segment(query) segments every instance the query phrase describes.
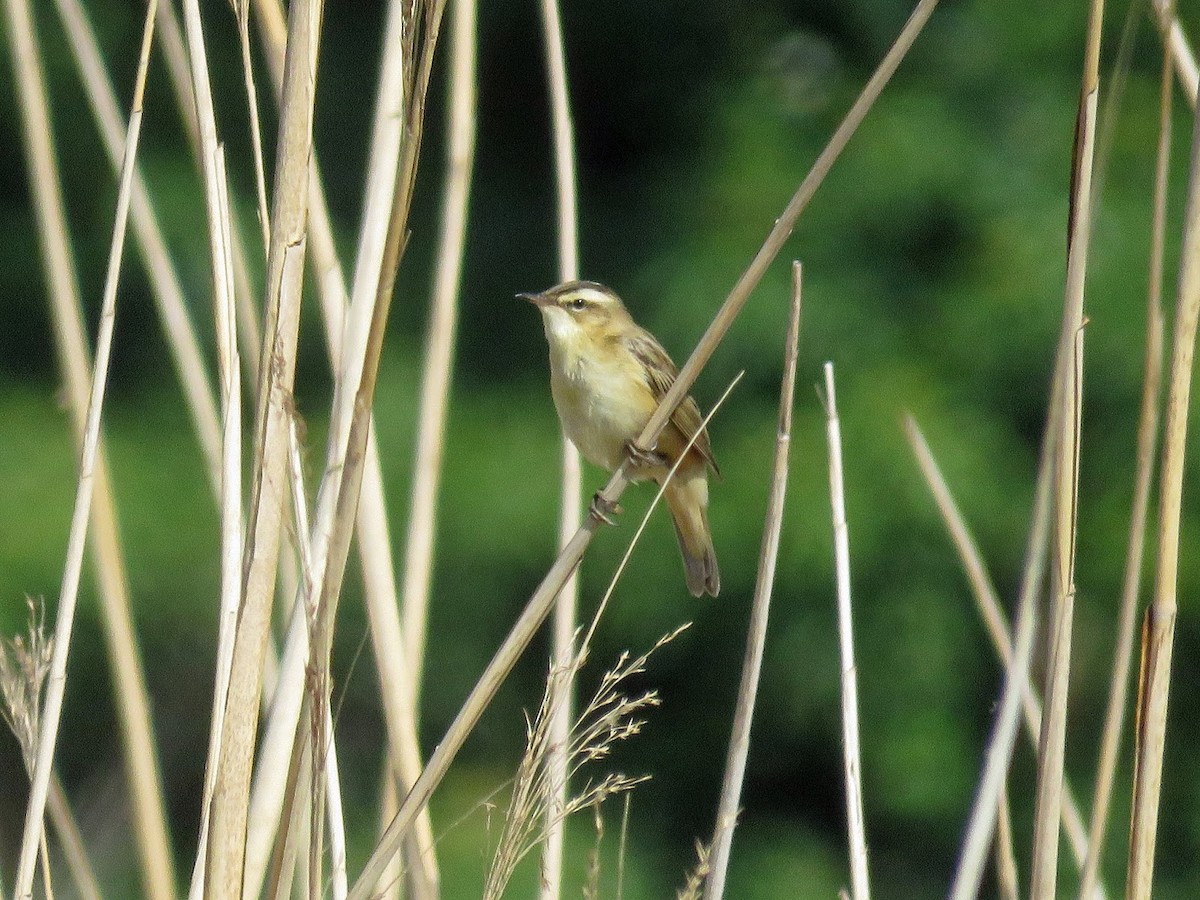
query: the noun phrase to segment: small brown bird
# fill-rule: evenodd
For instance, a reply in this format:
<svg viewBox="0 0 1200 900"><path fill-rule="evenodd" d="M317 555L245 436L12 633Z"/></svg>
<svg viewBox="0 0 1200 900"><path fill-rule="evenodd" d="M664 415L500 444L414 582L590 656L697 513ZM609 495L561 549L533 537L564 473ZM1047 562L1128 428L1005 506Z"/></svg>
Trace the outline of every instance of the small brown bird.
<svg viewBox="0 0 1200 900"><path fill-rule="evenodd" d="M550 351L552 396L565 433L588 461L612 472L628 454L633 460L630 476L635 480L652 479L661 484L693 435L699 433L664 492L674 523L683 559L688 590L695 596L719 594L720 579L707 516L708 494L707 466L719 474L697 404L689 395L677 408L651 451L636 447L634 443L679 372L656 338L636 324L613 290L592 281L570 281L539 293L517 294L540 308Z"/></svg>

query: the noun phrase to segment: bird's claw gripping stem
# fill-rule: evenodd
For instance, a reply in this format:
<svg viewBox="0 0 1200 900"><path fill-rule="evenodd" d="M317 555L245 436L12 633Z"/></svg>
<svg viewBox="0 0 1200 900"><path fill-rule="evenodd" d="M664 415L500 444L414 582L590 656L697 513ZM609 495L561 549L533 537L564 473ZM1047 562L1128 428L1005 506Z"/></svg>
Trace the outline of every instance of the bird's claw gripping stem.
<svg viewBox="0 0 1200 900"><path fill-rule="evenodd" d="M618 503L605 497L602 492L597 492L593 497L589 509L589 514L598 521L611 525L617 524L611 516L622 514L623 510Z"/></svg>
<svg viewBox="0 0 1200 900"><path fill-rule="evenodd" d="M625 443L624 448L627 455L633 465L637 468L658 468L667 465L667 459L655 450L647 449L641 446L634 441L630 440Z"/></svg>

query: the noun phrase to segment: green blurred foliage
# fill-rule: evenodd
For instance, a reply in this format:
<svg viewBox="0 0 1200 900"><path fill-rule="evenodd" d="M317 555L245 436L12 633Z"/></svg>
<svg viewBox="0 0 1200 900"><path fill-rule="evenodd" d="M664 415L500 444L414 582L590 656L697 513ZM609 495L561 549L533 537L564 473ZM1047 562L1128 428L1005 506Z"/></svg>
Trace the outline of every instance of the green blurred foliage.
<svg viewBox="0 0 1200 900"><path fill-rule="evenodd" d="M837 365L855 594L865 797L873 876L879 896L940 897L951 874L999 687L999 668L900 427L906 411L920 420L1007 602L1018 586L1063 287L1067 193L1085 9L946 0L802 218L785 254L805 261L805 309L789 494L766 659L729 894L741 898L830 897L846 879L839 695L823 409L812 389L827 358ZM907 2L566 4L564 14L577 135L584 274L611 284L682 361L903 22ZM511 296L553 281L554 215L546 100L536 4L482 4L479 129L456 373L447 440L421 734L431 749L554 555L559 434L546 382L545 346L536 314ZM711 832L754 577L773 441L788 280L786 257L773 267L694 392L707 406L740 369L747 375L710 430L726 478L714 486L711 516L724 579L720 600L700 603L686 596L669 523L658 513L613 598L580 690L585 693L622 649L642 650L684 620L694 627L656 655L644 680L664 701L612 765L654 777L633 794L625 897L668 897L694 863L693 840ZM202 774L219 574L217 517L136 251L126 261L105 430L181 872L191 857ZM1077 611L1067 757L1077 795L1090 796L1124 559L1141 376L1159 50L1141 3L1137 37L1117 94L1112 69L1126 8L1108 10L1098 208L1089 269ZM56 597L76 482L27 187L9 67L0 100L0 497L0 631L23 629L24 595ZM477 896L499 829L504 790L523 745L523 711L537 708L548 650L541 640L502 690L433 805L447 898ZM101 868L114 896L135 890L102 635L89 580L74 639L59 763L93 844L110 849ZM430 264L437 231L444 111L439 98L429 111L430 131L378 394L377 421L397 555L403 543ZM1200 888L1200 780L1192 763L1198 708L1200 516L1186 487L1175 673L1160 832L1158 897L1193 897ZM380 11L375 4L329 4L318 86L317 148L345 261L355 246ZM56 20L45 3L39 13L80 283L95 321L116 193ZM353 565L335 651L339 747L356 862L363 860L373 828L383 730ZM142 159L203 340L211 334L202 203L162 67L152 70ZM205 6L223 138L246 239L257 236L247 133L232 14L217 2ZM304 322L296 402L308 420L308 478L319 478L330 386L319 323L311 307ZM593 610L652 492L631 489L620 527L601 533L583 566L583 610ZM131 84L141 7L91 2L119 90ZM1111 890L1123 882L1131 744L1127 730L1105 860ZM1167 299L1171 303L1191 117L1177 100ZM1023 737L1012 770L1018 856L1027 872L1034 767ZM10 872L25 796L18 788L0 790L0 871ZM571 824L568 877L580 885L596 835L589 816ZM601 887L614 895L619 801L606 808ZM24 783L14 742L0 737L0 784ZM511 894L529 896L536 871L527 864ZM1064 891L1075 883L1064 849Z"/></svg>

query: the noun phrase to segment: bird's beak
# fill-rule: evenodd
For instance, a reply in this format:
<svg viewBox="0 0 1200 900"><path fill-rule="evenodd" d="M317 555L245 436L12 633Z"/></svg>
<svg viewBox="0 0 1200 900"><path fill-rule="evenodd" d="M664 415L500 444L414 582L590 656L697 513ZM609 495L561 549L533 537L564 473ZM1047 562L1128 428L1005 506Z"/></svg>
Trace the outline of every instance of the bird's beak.
<svg viewBox="0 0 1200 900"><path fill-rule="evenodd" d="M539 307L544 307L552 301L544 294L540 293L519 293L515 295L518 299L523 299Z"/></svg>

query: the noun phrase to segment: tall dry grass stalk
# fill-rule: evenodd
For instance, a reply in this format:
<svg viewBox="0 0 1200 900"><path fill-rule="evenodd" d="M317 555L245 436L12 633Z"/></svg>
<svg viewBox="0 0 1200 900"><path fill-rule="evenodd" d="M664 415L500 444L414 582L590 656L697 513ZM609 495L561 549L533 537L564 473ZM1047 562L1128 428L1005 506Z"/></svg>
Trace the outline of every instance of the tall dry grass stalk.
<svg viewBox="0 0 1200 900"><path fill-rule="evenodd" d="M1178 77L1191 106L1195 109L1197 101L1197 93L1200 86L1200 77L1195 56L1174 10L1174 0L1151 0L1150 6L1160 33L1165 52L1169 55L1172 66Z"/></svg>
<svg viewBox="0 0 1200 900"><path fill-rule="evenodd" d="M406 56L404 126L405 136L387 219L378 280L374 292L353 299L344 334L340 373L335 385L326 467L319 492L313 539L314 572L308 605L314 608L311 655L327 668L332 642L333 622L346 564L363 475L363 464L370 426L370 413L396 272L406 238L408 218L419 157L426 98L444 2L414 5L406 33L406 49L415 55Z"/></svg>
<svg viewBox="0 0 1200 900"><path fill-rule="evenodd" d="M443 190L443 209L423 363L411 500L404 559L403 612L406 654L413 671L413 705L417 702L423 659L437 520L436 515L452 369L476 130L476 0L455 0L451 5L450 63L446 163Z"/></svg>
<svg viewBox="0 0 1200 900"><path fill-rule="evenodd" d="M411 501L404 560L402 655L376 644L376 654L395 659L398 671L393 674L379 666L384 693L400 688L407 690L407 712L412 721L412 750L392 744L401 786L407 791L420 771L420 756L415 741L437 522L436 515L450 390L475 143L477 110L476 83L476 0L455 0L451 8L449 103L442 219L423 366ZM438 880L428 810L424 811L414 836L406 843L412 893L418 899L436 896ZM396 605L393 600L387 615L394 616ZM398 669L407 662L407 675ZM371 486L364 480L364 496ZM396 638L402 635L397 621Z"/></svg>
<svg viewBox="0 0 1200 900"><path fill-rule="evenodd" d="M157 312L163 328L201 451L205 468L215 495L219 495L222 478L220 417L200 343L190 318L180 278L168 251L154 204L140 171L135 171L131 211L133 234L152 289ZM92 111L115 177L119 170L124 150L125 125L95 32L80 0L55 0L88 103ZM158 22L175 22L171 4L161 4L158 8Z"/></svg>
<svg viewBox="0 0 1200 900"><path fill-rule="evenodd" d="M79 463L79 479L55 624L54 647L30 777L31 783L17 871L17 897L32 896L35 860L43 840L42 823L54 761L54 751L61 719L67 664L94 488L104 396L108 378L108 363L112 346L118 284L139 134L142 121L142 100L154 26L154 0L146 20L120 178L113 231L96 342L96 353ZM18 2L7 6L13 31L14 53L26 100L42 109L40 127L49 127L28 5ZM49 143L41 149L48 155L37 165L50 170L50 178L56 180ZM150 857L144 861L150 870L156 861ZM42 139L48 141L48 131Z"/></svg>
<svg viewBox="0 0 1200 900"><path fill-rule="evenodd" d="M552 667L563 673L552 681L562 695L551 705L550 746L546 761L549 771L546 816L539 896L542 900L557 900L561 892L567 797L567 743L572 717L574 682L570 662L575 655L574 645L579 594L579 580L577 571L570 576L559 595L554 614L552 634ZM568 88L563 31L558 0L541 0L540 8L550 101L557 210L558 273L560 283L580 278L577 183L573 126ZM564 434L562 438L561 499L558 542L560 550L568 544L578 527L582 514L582 465L578 450Z"/></svg>
<svg viewBox="0 0 1200 900"><path fill-rule="evenodd" d="M56 619L54 645L31 777L31 785L16 879L15 895L21 898L31 897L35 862L43 833L43 819L61 716L67 664L92 501L103 407L114 328L116 299L141 121L143 95L152 36L156 0L151 0L145 23L118 191L114 228L106 274L80 464L80 472ZM10 22L23 28L27 41L32 35L27 6L18 10L10 5ZM19 67L38 69L37 58L26 44Z"/></svg>
<svg viewBox="0 0 1200 900"><path fill-rule="evenodd" d="M720 900L723 896L749 750L750 734L761 671L786 495L801 308L802 274L800 262L793 262L790 312L784 347L784 360L775 449L770 478L770 486L755 588L747 633L747 643L731 732L730 742L711 846L710 867L704 883L704 900Z"/></svg>
<svg viewBox="0 0 1200 900"><path fill-rule="evenodd" d="M997 820L997 830L994 844L997 890L1000 900L1019 900L1020 894L1018 873L1014 847L1011 812L1007 789L1003 789L1001 794Z"/></svg>
<svg viewBox="0 0 1200 900"><path fill-rule="evenodd" d="M1170 371L1167 393L1160 478L1156 565L1153 595L1142 631L1142 664L1139 688L1132 814L1126 896L1140 900L1151 895L1166 722L1177 598L1180 522L1187 425L1197 320L1200 315L1200 119L1193 136Z"/></svg>
<svg viewBox="0 0 1200 900"><path fill-rule="evenodd" d="M147 696L132 620L129 588L118 533L115 504L102 441L95 450L92 544L106 643L116 684L116 696L138 851L143 864L143 886L148 896L158 899L173 896L173 873ZM64 372L76 446L82 457L85 444L91 367L64 212L39 53L27 2L14 0L6 5L9 21L8 32L16 69L34 205L52 309L59 360ZM119 135L109 144L121 148L126 143L114 100L112 133ZM114 150L114 168L119 170L122 150Z"/></svg>
<svg viewBox="0 0 1200 900"><path fill-rule="evenodd" d="M419 811L423 809L481 715L551 609L556 596L578 564L600 522L589 515L559 555L483 673L373 851L359 879L351 888L349 900L361 900L370 895ZM652 447L672 412L691 389L701 369L705 365L794 228L798 218L931 15L937 0L921 0L894 43L781 215L751 263L733 289L638 439L639 445ZM623 464L602 491L603 499L615 504L628 482Z"/></svg>
<svg viewBox="0 0 1200 900"><path fill-rule="evenodd" d="M421 769L413 702L407 698L415 691L401 628L378 450L373 427L369 429L358 514L358 543L368 617L387 730L390 766L405 790ZM371 302L376 293L382 263L383 242L395 184L404 125L405 61L413 55L404 35L412 33L404 18L412 11L398 0L388 7L382 45L384 49L379 81L354 288L358 304ZM247 850L245 892L255 894L261 886L284 797L282 774L293 750L308 655L308 632L303 615L292 616L279 682L286 696L273 705L251 794L251 827ZM315 161L310 172L309 236L326 342L336 379L341 368L348 297L333 241L330 220ZM423 811L409 852L411 888L418 899L435 894L438 877L428 813ZM280 0L254 0L265 54L277 90L282 84L286 29Z"/></svg>
<svg viewBox="0 0 1200 900"><path fill-rule="evenodd" d="M205 888L206 897L233 897L241 890L251 772L261 694L261 677L274 593L286 488L287 446L306 241L309 160L312 143L312 119L321 8L320 0L298 0L290 9L288 46L275 173L271 242L268 256L264 325L256 419L253 477L244 555L242 608L234 641L228 696L212 810ZM197 0L189 0L185 10L195 6Z"/></svg>
<svg viewBox="0 0 1200 900"><path fill-rule="evenodd" d="M843 746L852 896L854 900L870 900L861 776L861 756L858 719L857 674L853 648L849 543L845 508L840 420L837 412L833 365L826 361L824 372L831 501L833 524L841 669Z"/></svg>
<svg viewBox="0 0 1200 900"><path fill-rule="evenodd" d="M1048 425L1043 437L1031 524L1025 550L1025 563L1018 603L1012 653L985 754L985 761L970 814L949 896L953 900L974 900L978 893L1004 790L1024 698L1029 689L1029 670L1033 652L1037 620L1037 596L1045 572L1050 518L1051 461L1058 408L1052 402L1048 416Z"/></svg>
<svg viewBox="0 0 1200 900"><path fill-rule="evenodd" d="M1080 898L1090 897L1098 883L1109 810L1125 714L1143 564L1145 537L1159 420L1164 332L1162 297L1168 176L1170 158L1173 84L1172 56L1164 47L1160 78L1160 117L1156 160L1147 299L1147 328L1142 395L1137 436L1136 467L1129 538L1113 656L1113 666L1098 763L1089 833L1090 849L1081 879ZM1168 13L1173 14L1173 4L1168 4Z"/></svg>
<svg viewBox="0 0 1200 900"><path fill-rule="evenodd" d="M983 561L978 547L965 521L924 436L912 415L905 418L906 434L943 521L958 554L980 614L998 657L1006 669L1011 666L1014 658L1013 641L1007 618L1003 610L992 579ZM1089 840L1078 804L1068 781L1064 775L1062 799L1062 824L1077 867L1082 871L1088 854ZM1032 683L1027 683L1025 695L1022 700L1023 721L1036 754L1042 718L1042 705L1039 692ZM1104 897L1103 887L1097 884L1087 895L1099 900Z"/></svg>
<svg viewBox="0 0 1200 900"><path fill-rule="evenodd" d="M1084 290L1091 226L1092 177L1099 87L1099 63L1103 0L1092 0L1089 15L1083 78L1076 128L1072 172L1065 299L1059 355L1062 411L1056 443L1052 583L1052 601L1049 618L1048 657L1044 694L1046 700L1039 743L1037 792L1030 893L1035 897L1050 897L1056 895L1057 869L1075 589L1075 547L1077 528L1083 358Z"/></svg>

